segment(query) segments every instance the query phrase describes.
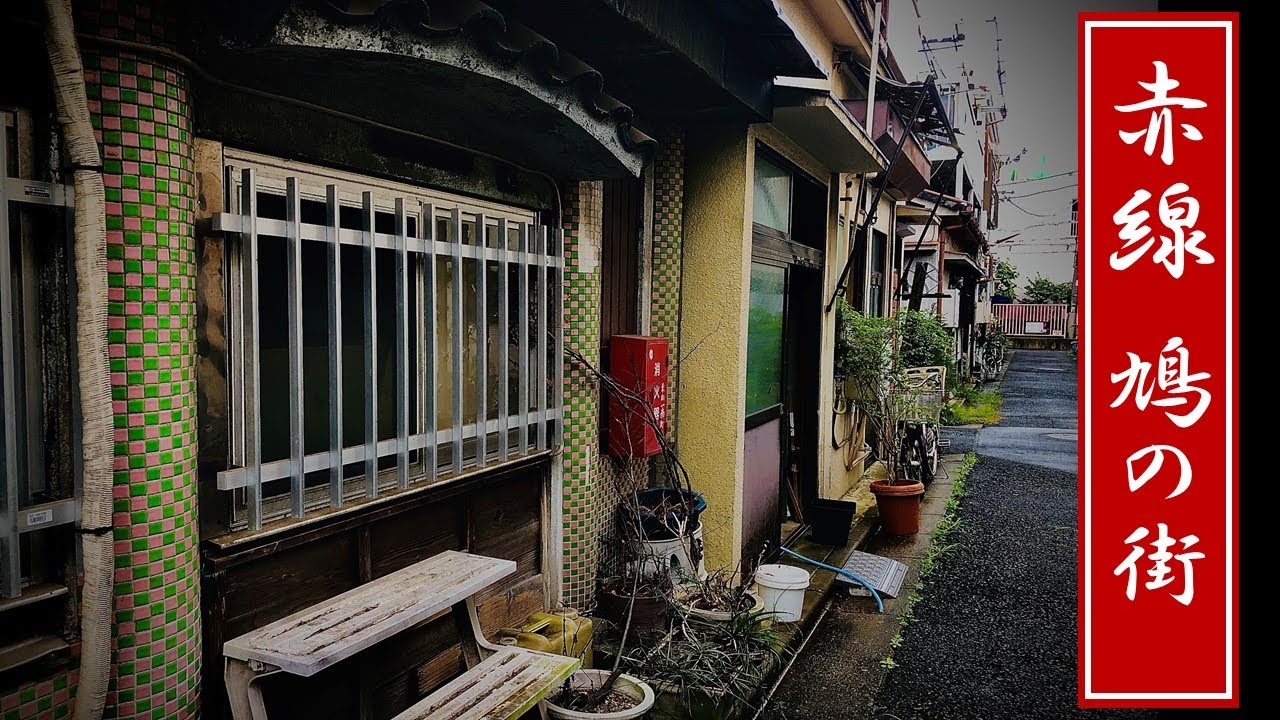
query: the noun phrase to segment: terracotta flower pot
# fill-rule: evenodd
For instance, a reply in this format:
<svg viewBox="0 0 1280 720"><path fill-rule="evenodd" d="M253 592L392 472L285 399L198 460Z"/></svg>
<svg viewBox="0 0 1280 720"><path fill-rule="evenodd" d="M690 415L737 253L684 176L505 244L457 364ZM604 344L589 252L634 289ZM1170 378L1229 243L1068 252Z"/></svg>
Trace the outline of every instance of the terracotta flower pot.
<svg viewBox="0 0 1280 720"><path fill-rule="evenodd" d="M882 527L886 533L894 535L908 535L915 534L919 531L921 499L925 489L921 482L899 482L893 485L884 480L875 480L870 485L870 491L876 496Z"/></svg>

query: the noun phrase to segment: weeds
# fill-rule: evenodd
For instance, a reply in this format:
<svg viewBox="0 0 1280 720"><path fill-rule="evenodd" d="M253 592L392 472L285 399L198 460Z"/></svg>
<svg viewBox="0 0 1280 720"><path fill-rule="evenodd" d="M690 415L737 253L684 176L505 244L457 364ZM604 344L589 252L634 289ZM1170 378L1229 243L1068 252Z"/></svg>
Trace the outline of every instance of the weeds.
<svg viewBox="0 0 1280 720"><path fill-rule="evenodd" d="M907 600L907 606L900 620L900 630L889 643L895 651L903 642L902 632L915 618L915 608L923 598L924 580L935 571L940 560L963 547L962 543L946 541L963 523L959 516L960 503L969 492L966 480L979 459L976 453L970 452L952 473L953 480L952 492L948 499L944 516L937 524L928 549L918 565L919 578ZM882 665L891 668L897 665L884 665L883 660Z"/></svg>
<svg viewBox="0 0 1280 720"><path fill-rule="evenodd" d="M1001 394L999 389L983 390L960 388L953 393L953 400L943 406L942 421L945 425L994 424L1000 420Z"/></svg>

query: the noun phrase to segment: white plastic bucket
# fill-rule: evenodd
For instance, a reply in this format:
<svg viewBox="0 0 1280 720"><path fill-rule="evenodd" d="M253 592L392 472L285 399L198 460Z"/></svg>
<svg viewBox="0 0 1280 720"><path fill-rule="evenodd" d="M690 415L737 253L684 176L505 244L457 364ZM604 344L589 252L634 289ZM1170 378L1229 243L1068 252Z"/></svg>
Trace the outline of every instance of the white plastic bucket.
<svg viewBox="0 0 1280 720"><path fill-rule="evenodd" d="M641 540L641 573L645 575L654 575L665 569L669 572L673 582L678 583L694 580L701 581L707 578L704 560L700 557L696 569L691 564L689 554L690 546L695 544L700 550L703 540L702 526L700 522L691 533L691 537L652 541L648 540Z"/></svg>
<svg viewBox="0 0 1280 720"><path fill-rule="evenodd" d="M804 594L810 583L811 574L800 567L778 564L766 564L759 567L756 572L756 580L760 595L764 603L764 612L772 615L773 619L779 622L795 622L800 619L804 600Z"/></svg>

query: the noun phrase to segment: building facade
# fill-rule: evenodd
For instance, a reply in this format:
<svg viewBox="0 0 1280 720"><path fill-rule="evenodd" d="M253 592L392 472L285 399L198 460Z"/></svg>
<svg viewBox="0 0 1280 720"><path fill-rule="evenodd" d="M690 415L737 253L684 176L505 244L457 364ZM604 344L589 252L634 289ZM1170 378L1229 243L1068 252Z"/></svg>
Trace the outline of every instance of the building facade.
<svg viewBox="0 0 1280 720"><path fill-rule="evenodd" d="M840 293L869 314L892 313L901 269L900 203L917 200L931 178L921 139L948 126L931 84L905 83L886 43L887 2L710 2L399 2L78 0L71 4L85 103L101 158L100 168L71 163L46 69L0 87L5 139L4 391L6 406L0 719L68 716L84 677L105 675L107 717L226 717L222 645L224 641L442 551L456 548L516 561L518 572L480 596L480 622L489 632L559 604L590 610L600 581L620 568L614 535L619 495L660 479L652 460L609 455L604 385L612 336L649 334L670 343L666 431L709 507L702 520L709 567L749 568L801 531L807 502L842 495L862 476L864 460L826 441L853 430L835 408L832 299ZM391 716L459 671L456 638L438 621L399 635L364 662L336 666L306 681L272 680L264 694L308 717ZM78 378L93 359L98 344L111 393L110 643L93 647L82 623L91 566L77 552L84 475ZM106 247L97 265L79 267L69 230L87 219L65 189L74 171L101 174ZM47 69L47 12L31 2L0 29L9 62ZM105 296L105 338L79 338L78 293L100 285Z"/></svg>

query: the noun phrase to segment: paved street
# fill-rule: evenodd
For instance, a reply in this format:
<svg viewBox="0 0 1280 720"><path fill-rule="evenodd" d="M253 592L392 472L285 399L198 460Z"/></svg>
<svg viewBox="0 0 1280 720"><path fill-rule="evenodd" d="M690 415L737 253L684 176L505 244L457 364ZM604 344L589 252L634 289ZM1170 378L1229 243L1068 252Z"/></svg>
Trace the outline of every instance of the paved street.
<svg viewBox="0 0 1280 720"><path fill-rule="evenodd" d="M952 453L976 449L981 459L967 480L968 495L960 509L961 525L946 541L951 546L924 582L921 597L896 649L888 642L898 630L897 618L871 615L866 600L839 596L777 696L773 716L790 720L848 719L903 720L966 720L1151 717L1155 714L1086 712L1076 709L1076 365L1065 352L1018 351L1003 381L1003 422L978 431L952 430ZM873 551L910 561L928 547L928 538L878 542ZM939 502L932 489L925 502L926 513ZM904 596L918 579L914 569L907 579ZM901 597L886 609L901 614ZM825 698L821 701L805 698L805 689Z"/></svg>

